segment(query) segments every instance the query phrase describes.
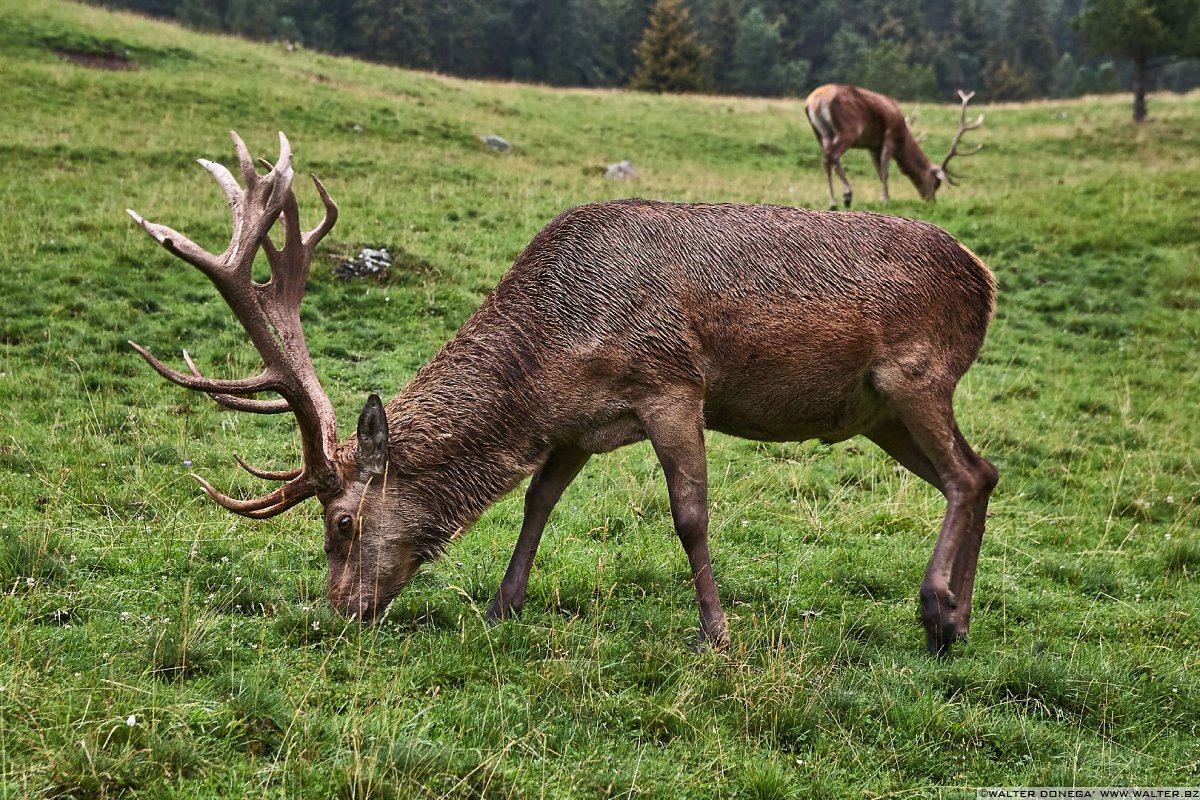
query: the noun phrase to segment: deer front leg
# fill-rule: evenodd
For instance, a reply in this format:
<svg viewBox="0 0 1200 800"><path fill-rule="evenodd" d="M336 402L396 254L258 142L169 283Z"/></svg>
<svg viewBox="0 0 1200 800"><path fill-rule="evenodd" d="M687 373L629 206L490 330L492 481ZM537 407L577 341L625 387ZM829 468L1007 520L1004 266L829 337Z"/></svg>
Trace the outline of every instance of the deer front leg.
<svg viewBox="0 0 1200 800"><path fill-rule="evenodd" d="M696 648L707 646L719 648L727 645L729 640L727 620L719 601L717 586L713 575L707 539L708 516L707 501L707 467L704 438L702 399L698 394L657 407L639 416L663 468L667 483L673 520L678 535L688 558L700 609L700 628Z"/></svg>
<svg viewBox="0 0 1200 800"><path fill-rule="evenodd" d="M973 601L973 591L977 570L978 559L984 535L988 506L991 494L999 479L998 471L994 465L974 452L957 428L955 434L959 450L966 454L976 480L981 486L974 495L967 535L963 545L956 554L953 569L953 580L952 589L960 601L962 608L957 634L959 638L965 640L969 632L970 617Z"/></svg>
<svg viewBox="0 0 1200 800"><path fill-rule="evenodd" d="M512 557L496 594L486 613L486 620L493 624L519 613L523 605L532 564L549 516L562 494L590 457L589 453L570 446L553 449L544 464L533 477L525 494L524 519Z"/></svg>
<svg viewBox="0 0 1200 800"><path fill-rule="evenodd" d="M867 435L908 469L940 490L947 499L947 509L936 545L920 588L921 611L926 633L928 650L931 654L946 655L955 640L965 638L968 630L973 587L989 497L997 479L996 467L974 453L956 426L948 392L934 400L893 396L890 400L899 417L880 424Z"/></svg>

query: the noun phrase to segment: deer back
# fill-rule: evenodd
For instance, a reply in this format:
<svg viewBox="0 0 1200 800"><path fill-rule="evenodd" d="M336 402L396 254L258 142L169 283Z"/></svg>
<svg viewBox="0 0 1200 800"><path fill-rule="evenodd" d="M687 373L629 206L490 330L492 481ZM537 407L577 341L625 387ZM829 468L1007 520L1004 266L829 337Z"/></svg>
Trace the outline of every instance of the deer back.
<svg viewBox="0 0 1200 800"><path fill-rule="evenodd" d="M596 422L605 404L617 406L677 381L706 387L713 427L722 428L721 409L745 427L730 432L754 435L753 416L777 417L769 411L785 398L789 411L819 422L876 368L919 351L932 368L957 378L966 371L981 345L993 308L994 282L989 270L952 236L926 223L867 213L828 213L766 205L682 204L629 200L582 206L561 214L537 235L457 338L486 341L481 330L499 330L508 362L496 373L536 375L526 393L535 397L549 428L576 429ZM440 356L428 368L441 373Z"/></svg>

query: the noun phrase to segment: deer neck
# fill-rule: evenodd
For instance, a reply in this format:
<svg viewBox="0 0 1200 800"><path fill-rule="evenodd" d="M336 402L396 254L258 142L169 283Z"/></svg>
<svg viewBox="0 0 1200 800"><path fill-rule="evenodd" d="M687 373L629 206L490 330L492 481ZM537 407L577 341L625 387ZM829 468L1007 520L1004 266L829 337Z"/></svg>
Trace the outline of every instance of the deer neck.
<svg viewBox="0 0 1200 800"><path fill-rule="evenodd" d="M396 470L406 477L435 519L434 527L445 540L470 527L486 509L538 468L549 450L546 433L540 429L538 409L544 404L536 376L535 343L518 326L507 321L482 326L474 317L387 407L390 457Z"/></svg>
<svg viewBox="0 0 1200 800"><path fill-rule="evenodd" d="M912 135L905 131L896 150L895 157L898 166L903 174L907 176L924 198L928 196L932 181L932 173L933 165L921 149Z"/></svg>

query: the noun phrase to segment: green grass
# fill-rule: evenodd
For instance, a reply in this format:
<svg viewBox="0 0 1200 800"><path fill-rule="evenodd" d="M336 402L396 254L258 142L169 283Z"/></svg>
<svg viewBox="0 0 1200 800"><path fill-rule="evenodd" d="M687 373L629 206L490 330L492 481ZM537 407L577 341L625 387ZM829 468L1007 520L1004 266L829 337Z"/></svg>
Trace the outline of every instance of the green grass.
<svg viewBox="0 0 1200 800"><path fill-rule="evenodd" d="M229 229L223 198L193 159L231 160L230 128L267 156L282 129L296 146L298 171L318 172L343 209L311 278L303 316L317 368L347 430L368 391L395 393L458 327L535 232L565 206L629 194L669 199L825 204L816 147L796 101L660 97L458 81L209 36L77 5L0 1L0 51L6 83L0 134L0 550L0 797L653 797L752 798L973 796L974 785L1195 785L1200 783L1200 513L1198 509L1200 282L1200 96L1155 98L1146 127L1129 127L1127 97L985 108L984 153L960 164L964 183L928 206L898 179L888 211L928 219L952 231L994 268L1002 291L986 349L958 391L959 418L971 442L1002 469L980 565L971 642L946 662L925 657L915 594L944 506L939 496L865 443L764 445L711 436L712 549L734 640L726 653L692 653L697 613L658 467L644 444L594 460L563 498L538 558L523 619L488 630L481 619L520 526L520 496L507 497L400 597L383 623L364 630L328 609L316 503L262 523L238 519L201 498L189 470L241 492L256 487L231 456L287 467L299 453L290 421L234 414L159 380L124 343L132 338L164 356L185 347L215 375L249 375L256 358L210 285L139 233L122 212L129 206L220 250ZM381 282L335 282L331 255L385 244L401 263ZM63 61L54 49L127 54L138 70L96 71ZM932 152L945 148L957 110L930 106L920 113ZM878 196L864 152L846 158L859 199ZM601 168L629 157L641 176L631 185L604 181ZM515 142L513 154L489 154L474 137L492 131ZM317 195L301 187L302 213L315 220Z"/></svg>

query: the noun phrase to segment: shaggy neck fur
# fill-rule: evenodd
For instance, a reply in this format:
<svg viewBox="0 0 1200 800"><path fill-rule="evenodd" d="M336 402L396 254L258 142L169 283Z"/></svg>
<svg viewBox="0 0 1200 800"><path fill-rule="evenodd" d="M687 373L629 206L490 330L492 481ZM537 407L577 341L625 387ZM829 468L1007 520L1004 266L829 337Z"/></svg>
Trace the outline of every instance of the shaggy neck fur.
<svg viewBox="0 0 1200 800"><path fill-rule="evenodd" d="M385 406L389 422L389 463L400 481L424 500L435 522L424 531L417 532L417 552L425 559L437 558L454 535L471 526L486 509L539 467L550 447L532 423L540 404L536 389L538 372L537 347L526 328L496 312L491 299L437 355L416 374L402 393Z"/></svg>
<svg viewBox="0 0 1200 800"><path fill-rule="evenodd" d="M906 133L903 137L901 143L896 152L896 160L901 172L907 176L920 193L923 198L925 198L932 168L932 164L911 135Z"/></svg>

